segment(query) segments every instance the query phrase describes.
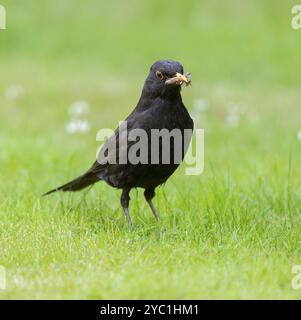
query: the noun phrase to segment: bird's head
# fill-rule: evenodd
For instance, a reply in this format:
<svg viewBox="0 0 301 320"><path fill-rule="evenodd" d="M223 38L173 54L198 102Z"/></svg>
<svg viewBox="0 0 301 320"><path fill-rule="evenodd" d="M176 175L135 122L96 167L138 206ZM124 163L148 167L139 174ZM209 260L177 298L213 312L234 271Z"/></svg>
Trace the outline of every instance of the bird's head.
<svg viewBox="0 0 301 320"><path fill-rule="evenodd" d="M183 66L178 62L171 60L160 60L155 62L150 69L150 72L145 82L144 88L144 92L150 94L154 96L173 96L179 94L182 84L189 85L191 81L190 80L190 73L183 74Z"/></svg>

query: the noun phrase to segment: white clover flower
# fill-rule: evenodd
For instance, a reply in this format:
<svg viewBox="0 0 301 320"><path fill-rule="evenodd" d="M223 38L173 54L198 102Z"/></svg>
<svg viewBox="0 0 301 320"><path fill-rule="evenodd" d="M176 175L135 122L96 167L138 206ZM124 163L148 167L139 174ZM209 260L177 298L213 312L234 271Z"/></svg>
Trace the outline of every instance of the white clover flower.
<svg viewBox="0 0 301 320"><path fill-rule="evenodd" d="M69 134L82 133L88 133L90 130L91 126L88 120L84 120L74 119L76 120L71 120L70 122L66 124L65 129Z"/></svg>
<svg viewBox="0 0 301 320"><path fill-rule="evenodd" d="M80 120L78 124L79 128L79 132L82 133L87 133L89 132L91 127L89 121L87 120L82 120L81 122Z"/></svg>
<svg viewBox="0 0 301 320"><path fill-rule="evenodd" d="M203 112L207 110L209 107L209 103L206 99L202 98L200 98L196 99L193 103L193 108L192 106L193 111L199 112Z"/></svg>
<svg viewBox="0 0 301 320"><path fill-rule="evenodd" d="M90 108L90 106L88 102L83 100L79 100L72 103L69 109L70 114L73 116L78 116L83 114L87 114L89 112Z"/></svg>
<svg viewBox="0 0 301 320"><path fill-rule="evenodd" d="M70 122L66 124L65 129L68 132L66 133L72 134L76 133L77 129L77 125L75 121L70 121Z"/></svg>
<svg viewBox="0 0 301 320"><path fill-rule="evenodd" d="M7 87L5 91L5 98L8 100L14 100L20 97L25 93L25 89L20 85L11 85Z"/></svg>

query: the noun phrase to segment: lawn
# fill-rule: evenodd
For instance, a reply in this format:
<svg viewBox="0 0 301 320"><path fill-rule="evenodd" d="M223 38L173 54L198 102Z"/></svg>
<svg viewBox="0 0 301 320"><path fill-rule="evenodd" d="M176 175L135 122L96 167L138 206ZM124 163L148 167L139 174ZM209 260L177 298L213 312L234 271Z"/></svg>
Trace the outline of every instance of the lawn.
<svg viewBox="0 0 301 320"><path fill-rule="evenodd" d="M278 299L301 298L301 291L292 289L292 266L301 264L301 107L300 72L301 30L295 31L290 27L292 1L192 1L111 2L58 0L13 2L2 0L7 12L7 30L0 30L0 160L1 170L0 193L0 265L6 269L6 289L0 292L0 299L138 299L163 298L191 299L198 298ZM101 182L90 190L72 194L57 194L41 198L43 193L81 174L94 161L97 148L96 133L101 128L114 128L135 106L150 66L156 59L173 58L182 62L186 70L192 72L192 86L183 90L183 100L194 117L197 128L205 128L205 169L201 176L185 176L183 164L164 187L158 189L154 202L160 214L160 223L156 222L144 200L142 190L132 190L130 211L136 230L131 234L119 203L120 192ZM66 128L71 119L70 105L77 101L87 101L90 111L79 116L90 123L90 131L83 133L70 133Z"/></svg>

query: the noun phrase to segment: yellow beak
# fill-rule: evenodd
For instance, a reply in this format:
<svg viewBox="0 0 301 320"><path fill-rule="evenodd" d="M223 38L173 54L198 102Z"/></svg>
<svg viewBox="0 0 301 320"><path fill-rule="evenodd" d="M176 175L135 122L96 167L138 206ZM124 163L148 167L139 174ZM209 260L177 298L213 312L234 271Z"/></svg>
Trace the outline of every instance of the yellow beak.
<svg viewBox="0 0 301 320"><path fill-rule="evenodd" d="M177 72L175 76L172 78L167 79L165 82L165 84L170 85L182 85L184 82L186 86L190 85L191 81L190 78L190 74L189 72L184 75L181 75L183 74Z"/></svg>
<svg viewBox="0 0 301 320"><path fill-rule="evenodd" d="M184 83L189 84L190 82L185 75L183 75L180 73L176 73L176 77L181 81L186 82Z"/></svg>

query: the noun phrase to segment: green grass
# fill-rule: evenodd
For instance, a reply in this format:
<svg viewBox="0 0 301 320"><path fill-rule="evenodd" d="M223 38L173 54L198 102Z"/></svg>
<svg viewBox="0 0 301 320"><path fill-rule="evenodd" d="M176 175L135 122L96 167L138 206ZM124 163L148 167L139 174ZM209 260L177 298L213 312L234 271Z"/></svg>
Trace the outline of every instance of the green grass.
<svg viewBox="0 0 301 320"><path fill-rule="evenodd" d="M128 8L115 1L103 4L93 0L88 6L79 1L44 1L43 5L28 0L21 3L2 2L7 8L8 29L0 32L0 161L1 169L0 192L0 264L6 268L8 289L0 292L0 299L46 298L78 299L155 298L238 298L299 299L301 291L291 289L292 265L301 264L301 213L300 209L301 143L296 137L301 127L300 56L300 32L290 29L291 1L252 1L247 5L235 0L227 1L227 5L218 1L170 1L169 6L158 1L147 4L136 1ZM185 176L183 165L163 188L159 188L154 202L162 220L157 224L145 202L141 190L131 192L131 215L136 228L134 233L130 233L119 203L120 192L101 182L88 192L55 195L45 198L40 197L42 193L82 173L93 161L98 144L95 139L98 128L115 127L134 107L150 65L156 58L178 58L192 74L193 86L182 91L184 100L190 111L195 100L201 97L208 101L210 107L202 115L198 126L205 128L205 170L201 176ZM88 100L92 108L87 117L93 126L87 135L68 135L64 128L69 119L68 108L72 102L80 99ZM232 101L242 110L237 127L231 127L227 121L228 106ZM7 99L4 94L9 86L19 84L24 88L25 93L16 99Z"/></svg>

